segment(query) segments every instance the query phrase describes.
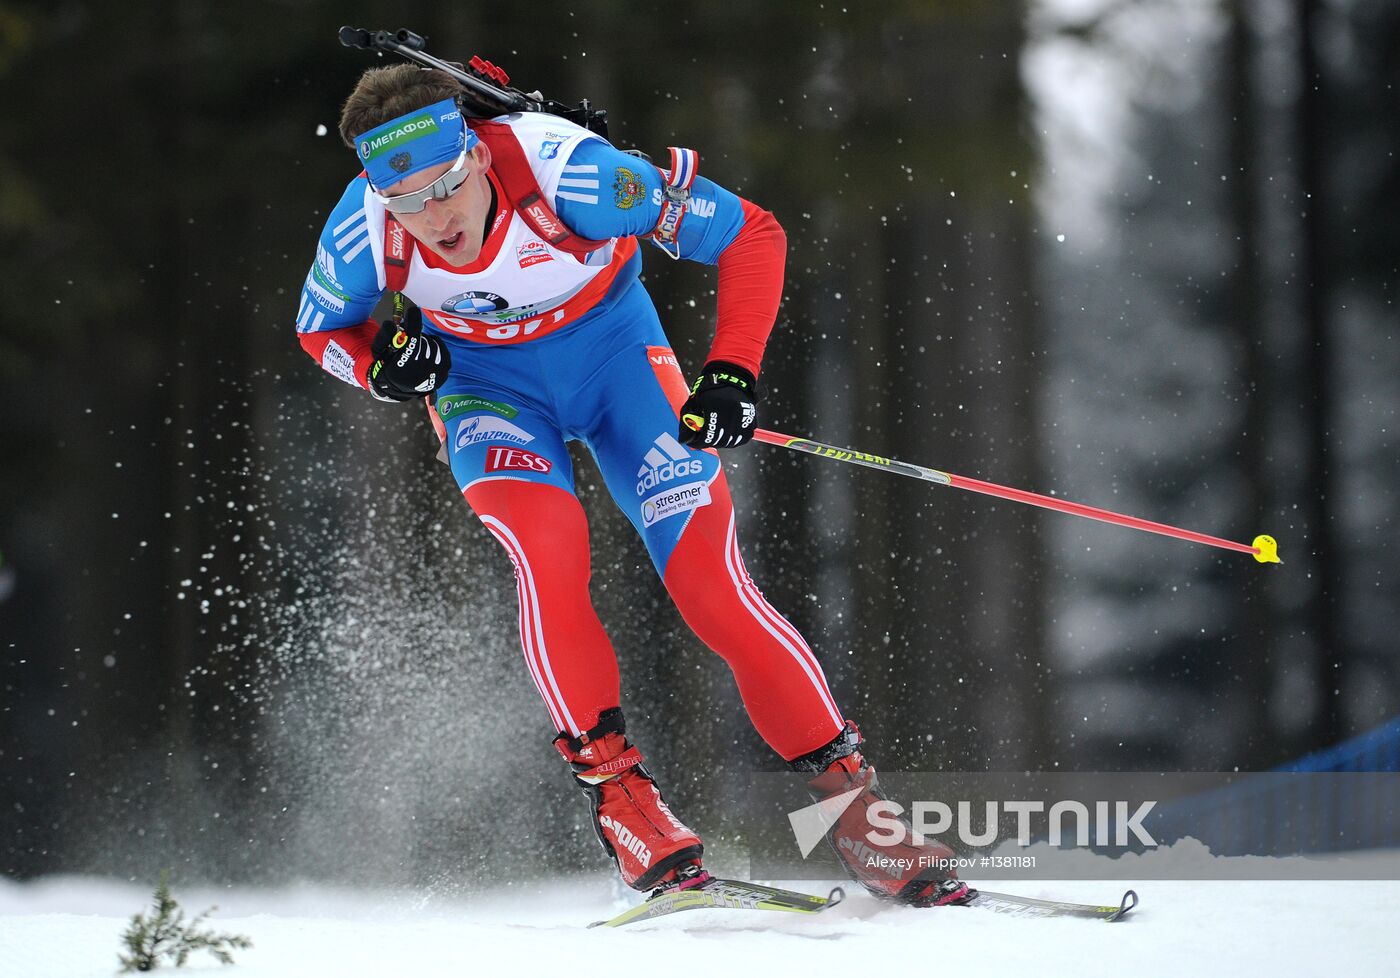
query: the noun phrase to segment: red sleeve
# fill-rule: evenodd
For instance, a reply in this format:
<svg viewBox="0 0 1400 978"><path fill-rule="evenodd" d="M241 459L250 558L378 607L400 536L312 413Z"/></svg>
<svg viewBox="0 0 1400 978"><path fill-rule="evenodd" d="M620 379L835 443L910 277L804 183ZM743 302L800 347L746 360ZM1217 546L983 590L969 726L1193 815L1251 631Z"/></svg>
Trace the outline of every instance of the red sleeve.
<svg viewBox="0 0 1400 978"><path fill-rule="evenodd" d="M327 371L347 383L368 389L368 373L374 358L370 348L379 327L374 321L367 321L358 325L298 334L299 341L308 354Z"/></svg>
<svg viewBox="0 0 1400 978"><path fill-rule="evenodd" d="M749 369L756 377L759 373L766 343L775 321L782 293L786 252L786 235L773 214L741 198L745 224L718 257L717 318L716 331L708 359L726 361Z"/></svg>

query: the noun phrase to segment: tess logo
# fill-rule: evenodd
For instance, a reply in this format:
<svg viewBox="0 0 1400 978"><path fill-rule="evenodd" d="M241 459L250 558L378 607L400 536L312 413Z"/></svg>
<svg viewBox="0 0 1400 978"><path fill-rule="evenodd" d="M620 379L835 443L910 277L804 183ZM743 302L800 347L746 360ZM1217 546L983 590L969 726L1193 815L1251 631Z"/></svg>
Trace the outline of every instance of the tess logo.
<svg viewBox="0 0 1400 978"><path fill-rule="evenodd" d="M488 445L485 472L493 472L507 470L516 470L531 471L546 474L552 470L551 460L530 452L501 445Z"/></svg>

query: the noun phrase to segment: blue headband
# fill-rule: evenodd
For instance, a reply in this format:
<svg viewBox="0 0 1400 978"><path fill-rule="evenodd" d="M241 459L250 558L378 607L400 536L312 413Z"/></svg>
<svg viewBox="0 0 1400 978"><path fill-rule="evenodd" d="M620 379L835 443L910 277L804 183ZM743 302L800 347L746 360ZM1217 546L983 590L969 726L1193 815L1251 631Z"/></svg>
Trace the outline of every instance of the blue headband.
<svg viewBox="0 0 1400 978"><path fill-rule="evenodd" d="M478 141L478 137L464 122L455 101L449 98L402 115L357 137L357 154L375 188L382 189L414 173L443 162L454 162L463 151L470 151Z"/></svg>

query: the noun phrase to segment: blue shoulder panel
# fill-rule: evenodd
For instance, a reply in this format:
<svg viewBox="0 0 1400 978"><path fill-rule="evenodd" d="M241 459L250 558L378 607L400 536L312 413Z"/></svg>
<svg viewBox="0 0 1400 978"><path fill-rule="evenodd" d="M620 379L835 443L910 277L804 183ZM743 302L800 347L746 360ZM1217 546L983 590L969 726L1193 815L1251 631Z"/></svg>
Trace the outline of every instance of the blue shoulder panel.
<svg viewBox="0 0 1400 978"><path fill-rule="evenodd" d="M595 138L578 143L566 164L555 197L555 212L572 230L583 237L598 240L615 237L648 235L656 226L662 205L662 177L653 165ZM704 177L697 177L692 185L691 200L679 232L680 257L707 264L715 264L720 254L738 233L744 221L740 198Z"/></svg>
<svg viewBox="0 0 1400 978"><path fill-rule="evenodd" d="M345 327L363 322L370 316L381 294L364 204L365 178L360 176L351 181L342 197L328 218L318 242L316 259L307 275L301 294L296 323L297 332L312 332Z"/></svg>

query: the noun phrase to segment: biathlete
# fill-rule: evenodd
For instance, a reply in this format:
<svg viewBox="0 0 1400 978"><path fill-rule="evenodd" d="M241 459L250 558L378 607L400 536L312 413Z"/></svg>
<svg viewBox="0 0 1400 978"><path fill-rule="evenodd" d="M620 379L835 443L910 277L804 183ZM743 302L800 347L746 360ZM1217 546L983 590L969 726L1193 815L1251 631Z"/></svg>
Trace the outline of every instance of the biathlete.
<svg viewBox="0 0 1400 978"><path fill-rule="evenodd" d="M478 120L464 111L461 85L444 71L401 65L367 70L344 105L338 129L362 165L326 221L301 297L295 325L302 346L327 372L383 401L429 400L431 415L464 500L510 557L518 586L520 638L527 667L547 708L556 746L590 801L597 835L627 884L642 891L690 885L704 878L702 840L668 808L638 749L626 736L615 653L589 599L590 541L565 443L581 441L594 457L613 498L642 537L657 572L689 627L729 665L757 733L823 798L862 788L827 836L849 873L879 897L922 906L965 902L972 891L950 874L930 868L952 852L935 843L884 845L869 841L866 809L882 798L855 725L844 719L809 644L757 589L741 558L731 500L717 450L747 443L756 429L760 366L782 293L786 238L774 215L699 175L694 152L672 148L669 169L661 169L556 115L529 112ZM650 238L676 257L718 266L718 308L714 340L699 378L687 386L640 274L642 241ZM376 324L371 315L384 292L400 293L413 303L403 316Z"/></svg>

